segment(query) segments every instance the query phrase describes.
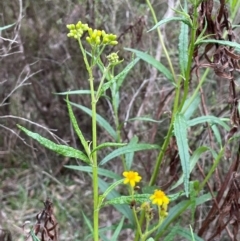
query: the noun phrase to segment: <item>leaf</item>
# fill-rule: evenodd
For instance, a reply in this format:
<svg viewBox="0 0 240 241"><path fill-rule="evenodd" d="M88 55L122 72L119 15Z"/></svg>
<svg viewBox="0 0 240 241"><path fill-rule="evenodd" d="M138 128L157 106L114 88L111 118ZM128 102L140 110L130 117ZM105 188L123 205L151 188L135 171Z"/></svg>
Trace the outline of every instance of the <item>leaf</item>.
<svg viewBox="0 0 240 241"><path fill-rule="evenodd" d="M119 224L113 234L111 238L112 241L117 241L118 239L118 237L122 229L124 220L124 217L122 217L121 222L120 220Z"/></svg>
<svg viewBox="0 0 240 241"><path fill-rule="evenodd" d="M77 95L85 94L89 94L90 96L91 92L90 90L74 90L70 91L57 93L54 94L61 95L70 95L79 94ZM96 92L95 93L96 95Z"/></svg>
<svg viewBox="0 0 240 241"><path fill-rule="evenodd" d="M84 213L82 210L82 213L84 220L88 227L92 235L90 236L93 236L93 227L91 223L91 222Z"/></svg>
<svg viewBox="0 0 240 241"><path fill-rule="evenodd" d="M151 194L134 194L134 197L130 195L131 196L126 196L120 195L122 196L111 199L110 200L105 202L104 205L104 206L108 205L119 204L127 204L129 205L133 200L137 203L140 203L141 204L145 202L149 201L150 195Z"/></svg>
<svg viewBox="0 0 240 241"><path fill-rule="evenodd" d="M220 125L228 131L230 130L230 127L223 121L229 121L229 119L223 118L221 118L213 116L207 115L209 116L203 116L195 118L191 120L187 121L187 125L190 127L190 126L194 126L198 124L201 124L207 122L215 124L219 124Z"/></svg>
<svg viewBox="0 0 240 241"><path fill-rule="evenodd" d="M126 168L127 170L131 170L132 165L134 156L134 152L129 152L131 153L127 153L125 154ZM129 145L134 145L138 143L138 138L139 137L135 136L130 140Z"/></svg>
<svg viewBox="0 0 240 241"><path fill-rule="evenodd" d="M124 216L128 219L131 224L133 224L135 223L132 211L129 206L130 205L115 205L113 206L117 209L116 210L123 214L123 216ZM104 181L100 178L99 179L99 187L101 191L102 192L103 192L108 188L109 184ZM112 199L121 196L116 190L113 190L107 197L107 199Z"/></svg>
<svg viewBox="0 0 240 241"><path fill-rule="evenodd" d="M119 175L111 171L101 168L98 167L98 175L101 176L107 177L110 178L117 180L120 180L122 177ZM87 166L71 165L65 165L66 168L72 169L78 171L86 172L88 173L92 173L92 168L91 166Z"/></svg>
<svg viewBox="0 0 240 241"><path fill-rule="evenodd" d="M212 127L211 128L213 132L216 139L220 146L221 149L222 147L222 140L218 127L214 124L210 126Z"/></svg>
<svg viewBox="0 0 240 241"><path fill-rule="evenodd" d="M0 32L9 28L10 28L16 24L17 23L12 23L14 24L5 25L7 26L0 27Z"/></svg>
<svg viewBox="0 0 240 241"><path fill-rule="evenodd" d="M191 200L184 200L176 203L176 205L172 206L170 210L169 211L168 215L163 222L158 230L156 235L154 239L159 240L159 238L167 229L173 222L175 220L191 206ZM212 197L210 193L209 193L201 196L196 199L196 204L199 205L200 205L208 201L212 200Z"/></svg>
<svg viewBox="0 0 240 241"><path fill-rule="evenodd" d="M120 149L115 150L108 155L104 158L103 159L99 164L99 165L103 165L109 161L110 160L116 157L124 154L133 152L138 151L149 150L153 149L157 149L161 148L157 145L149 144L136 144L132 145L128 145L124 147L118 148Z"/></svg>
<svg viewBox="0 0 240 241"><path fill-rule="evenodd" d="M180 26L179 44L179 61L181 72L181 73L184 77L187 69L188 63L188 34L189 28L187 24L183 22L182 22Z"/></svg>
<svg viewBox="0 0 240 241"><path fill-rule="evenodd" d="M104 143L103 143L99 145L94 149L92 150L91 154L96 151L99 150L100 150L107 147L120 147L125 146L129 143L116 143L110 142L106 142Z"/></svg>
<svg viewBox="0 0 240 241"><path fill-rule="evenodd" d="M134 53L140 58L144 61L148 63L157 69L175 86L174 79L170 71L162 64L150 55L146 53L133 49L129 48L125 48L125 49Z"/></svg>
<svg viewBox="0 0 240 241"><path fill-rule="evenodd" d="M190 173L191 173L196 164L199 159L201 155L202 154L207 151L211 150L211 148L209 147L208 147L203 146L199 147L195 150L190 159ZM177 183L176 183L172 186L170 190L174 189L183 183L183 175L178 179Z"/></svg>
<svg viewBox="0 0 240 241"><path fill-rule="evenodd" d="M147 116L143 116L141 117L137 117L128 119L126 122L129 122L137 120L138 121L143 121L157 123L161 123L165 120L162 120L158 121L160 120L155 120Z"/></svg>
<svg viewBox="0 0 240 241"><path fill-rule="evenodd" d="M115 189L115 187L121 184L122 182L123 184L124 179L120 179L122 180L119 180L110 185L104 192L101 196L100 194L98 206L99 208L101 207L103 202L107 196L108 196L111 191ZM119 203L114 203L117 204Z"/></svg>
<svg viewBox="0 0 240 241"><path fill-rule="evenodd" d="M183 176L184 184L184 188L186 195L187 198L189 194L189 187L190 167L190 159L188 143L187 136L187 127L188 127L185 119L183 115L179 113L177 113L175 118L174 125L174 131L178 148L180 158L181 162L182 169L184 177Z"/></svg>
<svg viewBox="0 0 240 241"><path fill-rule="evenodd" d="M103 92L110 88L113 83L116 82L117 84L117 90L119 89L123 82L125 78L128 73L136 64L139 60L139 58L136 58L126 66L119 74L109 81L104 84L103 85L102 90Z"/></svg>
<svg viewBox="0 0 240 241"><path fill-rule="evenodd" d="M192 98L188 98L184 103L184 105L182 109L184 114L185 119L188 120L189 120L197 109L199 107L200 99L199 95L195 95L197 96L192 100Z"/></svg>
<svg viewBox="0 0 240 241"><path fill-rule="evenodd" d="M217 40L213 39L210 39L206 40L202 40L196 41L195 45L198 45L204 43L216 43L218 44L227 46L235 48L238 51L240 51L240 44L237 44L239 43L223 40Z"/></svg>
<svg viewBox="0 0 240 241"><path fill-rule="evenodd" d="M90 150L88 144L83 135L79 127L76 119L73 112L71 105L70 101L69 103L68 95L67 94L67 99L66 99L68 110L72 125L73 125L74 129L78 136L80 141L83 146L85 151L89 157L90 159Z"/></svg>
<svg viewBox="0 0 240 241"><path fill-rule="evenodd" d="M19 128L29 136L40 143L42 145L48 149L52 150L57 153L64 156L73 158L77 158L87 163L89 163L89 160L87 156L82 152L71 147L64 145L60 145L53 142L41 136L37 133L32 132L23 127L19 125L17 125L18 127Z"/></svg>
<svg viewBox="0 0 240 241"><path fill-rule="evenodd" d="M184 229L185 228L178 226L176 226L172 228L170 234L163 240L166 241L171 241L175 239L173 238L177 236L180 239L179 235L180 236L181 236L185 239L183 240L196 241L204 241L203 239L198 236L190 230Z"/></svg>
<svg viewBox="0 0 240 241"><path fill-rule="evenodd" d="M169 17L171 18L167 18L163 19L156 24L155 26L154 24L154 27L147 31L149 32L157 28L163 24L174 21L180 21L185 22L183 23L190 25L191 27L191 24L187 18L179 17Z"/></svg>
<svg viewBox="0 0 240 241"><path fill-rule="evenodd" d="M97 115L97 121L98 125L102 127L104 129L112 136L114 140L117 140L117 133L115 131L107 121L102 117L98 114ZM70 102L71 104L72 105L80 109L86 113L91 117L92 115L92 110L88 108L78 104L76 104L72 102Z"/></svg>

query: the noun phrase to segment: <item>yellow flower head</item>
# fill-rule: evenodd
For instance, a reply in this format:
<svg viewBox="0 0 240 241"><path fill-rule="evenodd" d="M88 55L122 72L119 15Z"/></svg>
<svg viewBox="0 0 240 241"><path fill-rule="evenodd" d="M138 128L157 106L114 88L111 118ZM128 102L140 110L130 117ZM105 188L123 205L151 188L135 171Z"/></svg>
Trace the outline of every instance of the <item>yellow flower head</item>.
<svg viewBox="0 0 240 241"><path fill-rule="evenodd" d="M85 30L86 32L89 28L87 24L83 24L80 20L77 24L71 24L67 25L68 30L69 28L69 34L68 32L67 36L70 37L77 39L81 38Z"/></svg>
<svg viewBox="0 0 240 241"><path fill-rule="evenodd" d="M162 209L166 211L167 209L168 203L169 205L170 200L165 194L163 191L159 190L155 190L153 195L149 197L151 198L149 199L151 199L153 204L157 204L158 206L162 206Z"/></svg>
<svg viewBox="0 0 240 241"><path fill-rule="evenodd" d="M138 181L139 183L142 178L143 177L139 176L138 172L130 171L126 171L124 172L123 173L124 178L125 176L124 184L130 183L129 184L132 186L130 187L134 187Z"/></svg>

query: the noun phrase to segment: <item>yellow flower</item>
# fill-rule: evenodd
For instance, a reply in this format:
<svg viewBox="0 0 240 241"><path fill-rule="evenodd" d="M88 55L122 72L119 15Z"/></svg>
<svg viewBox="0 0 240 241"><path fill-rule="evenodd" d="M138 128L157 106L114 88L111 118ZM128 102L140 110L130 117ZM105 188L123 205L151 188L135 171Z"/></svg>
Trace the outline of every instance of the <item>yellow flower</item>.
<svg viewBox="0 0 240 241"><path fill-rule="evenodd" d="M130 171L126 171L124 172L123 173L124 178L125 176L124 184L130 183L129 184L133 187L135 186L138 181L139 183L142 178L143 177L139 176L138 172Z"/></svg>
<svg viewBox="0 0 240 241"><path fill-rule="evenodd" d="M167 209L168 203L169 205L170 200L165 194L163 191L159 190L155 190L153 195L149 197L151 198L149 199L151 199L153 204L157 204L158 206L162 206L162 209L166 211Z"/></svg>
<svg viewBox="0 0 240 241"><path fill-rule="evenodd" d="M87 24L83 24L80 20L76 25L74 24L68 24L67 27L69 29L69 33L67 35L68 37L72 37L76 39L77 39L81 38L85 30L86 32L89 28Z"/></svg>

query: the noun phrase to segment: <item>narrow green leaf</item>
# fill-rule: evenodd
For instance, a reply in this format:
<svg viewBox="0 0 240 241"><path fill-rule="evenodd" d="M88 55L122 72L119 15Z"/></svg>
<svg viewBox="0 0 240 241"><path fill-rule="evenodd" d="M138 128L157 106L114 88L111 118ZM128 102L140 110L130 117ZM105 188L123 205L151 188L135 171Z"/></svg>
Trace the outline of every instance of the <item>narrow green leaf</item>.
<svg viewBox="0 0 240 241"><path fill-rule="evenodd" d="M122 182L123 184L124 179L120 179L122 180L119 180L110 185L99 198L98 208L99 206L99 209L102 205L102 204L107 196L108 196L111 191L115 189L115 187L121 184ZM114 203L117 204L119 203Z"/></svg>
<svg viewBox="0 0 240 241"><path fill-rule="evenodd" d="M125 78L128 73L136 64L139 60L139 58L136 58L126 66L119 74L109 81L104 84L102 88L102 90L103 92L110 88L113 83L116 82L117 84L117 88L118 86L117 91L120 88Z"/></svg>
<svg viewBox="0 0 240 241"><path fill-rule="evenodd" d="M189 187L190 167L190 159L188 143L187 136L187 127L188 127L185 119L183 115L179 113L177 113L174 123L174 131L178 148L180 158L181 162L182 169L184 177L183 176L184 182L184 188L187 198L189 194Z"/></svg>
<svg viewBox="0 0 240 241"><path fill-rule="evenodd" d="M82 210L82 213L84 220L88 227L90 232L91 232L91 233L93 237L93 227L91 223L91 222L84 213Z"/></svg>
<svg viewBox="0 0 240 241"><path fill-rule="evenodd" d="M221 149L222 147L222 140L221 135L217 126L218 125L213 124L212 126L211 124L211 128L213 132L216 139L220 146Z"/></svg>
<svg viewBox="0 0 240 241"><path fill-rule="evenodd" d="M118 237L122 229L124 220L124 217L122 217L122 218L116 229L111 238L112 241L117 241L118 239Z"/></svg>
<svg viewBox="0 0 240 241"><path fill-rule="evenodd" d="M181 236L185 239L183 240L196 241L204 241L203 239L198 236L197 235L197 234L191 232L191 230L184 229L184 228L179 226L177 227L173 227L172 231L171 229L172 235L175 235L171 238L175 238L173 237L176 236L180 238L179 236ZM166 239L168 238L164 239L164 241L169 241L174 239Z"/></svg>
<svg viewBox="0 0 240 241"><path fill-rule="evenodd" d="M105 130L112 136L114 140L117 140L117 134L116 132L108 122L102 117L98 114L97 115L97 121L98 125L102 127ZM92 115L92 110L88 108L78 104L76 104L72 102L70 102L71 104L72 105L80 109L86 113L91 117Z"/></svg>
<svg viewBox="0 0 240 241"><path fill-rule="evenodd" d="M132 165L134 156L134 152L129 152L131 153L126 153L125 156L126 166L127 170L131 170ZM132 136L134 137L130 140L129 145L134 145L138 143L138 137L136 136Z"/></svg>
<svg viewBox="0 0 240 241"><path fill-rule="evenodd" d="M89 160L87 156L82 152L71 147L64 145L60 145L53 142L41 136L37 133L34 133L19 125L17 125L18 127L19 128L29 136L40 143L42 145L48 149L52 150L57 153L64 156L68 157L77 158L87 163L89 163Z"/></svg>
<svg viewBox="0 0 240 241"><path fill-rule="evenodd" d="M71 103L69 101L68 96L67 94L67 99L66 99L68 110L72 125L73 125L74 129L78 136L79 140L80 140L82 145L83 145L85 151L90 158L90 152L88 144L83 135L79 127L76 119L71 106Z"/></svg>
<svg viewBox="0 0 240 241"><path fill-rule="evenodd" d="M90 96L91 92L90 90L73 90L71 91L57 93L53 93L59 95L72 95L77 94L78 95L85 94L89 94Z"/></svg>
<svg viewBox="0 0 240 241"><path fill-rule="evenodd" d="M129 206L130 205L113 205L117 211L119 211L121 213L128 219L131 224L133 224L135 223L132 211ZM103 192L108 188L109 184L104 181L100 178L99 179L99 187L101 191L102 192ZM116 190L112 190L107 197L107 199L112 199L121 196Z"/></svg>
<svg viewBox="0 0 240 241"><path fill-rule="evenodd" d="M17 23L12 23L14 24L5 25L7 26L0 27L0 32L9 28L10 28L16 24Z"/></svg>
<svg viewBox="0 0 240 241"><path fill-rule="evenodd" d="M120 180L122 177L119 175L113 172L102 168L98 168L98 172L99 176L102 176L114 179L115 180ZM92 168L91 166L87 166L71 165L67 165L64 167L78 171L86 172L88 173L92 173Z"/></svg>
<svg viewBox="0 0 240 241"><path fill-rule="evenodd" d="M136 120L141 121L151 122L156 123L161 123L165 120L162 120L158 121L160 120L155 120L150 117L146 116L141 116L143 117L137 117L128 119L127 122L136 121Z"/></svg>
<svg viewBox="0 0 240 241"><path fill-rule="evenodd" d="M211 150L211 148L209 147L202 146L200 147L199 147L195 150L190 159L190 174L198 161L201 155L205 152ZM184 178L183 174L178 180L171 188L170 190L174 189L183 183L183 176Z"/></svg>
<svg viewBox="0 0 240 241"><path fill-rule="evenodd" d="M189 29L188 25L183 22L182 22L180 26L179 44L178 46L179 48L179 61L181 72L182 75L185 76L185 73L187 69L188 63L188 33Z"/></svg>
<svg viewBox="0 0 240 241"><path fill-rule="evenodd" d="M99 164L99 165L103 165L109 161L110 160L116 157L124 154L133 152L138 151L149 150L153 149L157 149L161 148L157 145L147 144L136 144L134 145L130 145L120 148L116 150L115 150L105 157Z"/></svg>
<svg viewBox="0 0 240 241"><path fill-rule="evenodd" d="M160 21L153 27L149 30L147 31L149 32L157 28L163 24L165 24L169 22L176 21L180 21L185 22L183 23L190 25L191 27L191 24L187 18L179 17L169 17L171 18L167 18L163 19Z"/></svg>
<svg viewBox="0 0 240 241"><path fill-rule="evenodd" d="M192 101L191 98L189 98L186 100L182 109L184 114L185 119L188 120L190 119L197 109L199 107L200 99L199 95L196 95L196 96ZM193 102L190 102L191 101Z"/></svg>
<svg viewBox="0 0 240 241"><path fill-rule="evenodd" d="M198 45L204 43L216 43L218 44L227 46L235 48L238 51L240 51L240 45L239 43L223 40L208 39L206 40L200 40L195 43L195 45Z"/></svg>
<svg viewBox="0 0 240 241"><path fill-rule="evenodd" d="M91 154L94 152L98 150L100 150L107 147L122 147L127 145L129 143L116 143L110 142L106 142L104 143L103 143L99 145L94 149L92 150Z"/></svg>
<svg viewBox="0 0 240 241"><path fill-rule="evenodd" d="M36 236L35 232L31 229L30 234L33 240L34 241L40 241L40 239Z"/></svg>
<svg viewBox="0 0 240 241"><path fill-rule="evenodd" d="M186 209L188 209L191 205L191 200L182 200L184 201L176 202L178 203L170 208L169 211L168 215L161 225L155 237L157 241L158 240L161 236L173 222L175 220L179 217L180 217L182 213L184 213ZM208 201L212 200L212 197L210 193L206 194L205 194L199 197L198 197L196 201L197 205L200 205Z"/></svg>
<svg viewBox="0 0 240 241"><path fill-rule="evenodd" d="M133 200L133 196L129 195L131 196L126 196L120 195L122 196L111 199L110 200L105 202L104 205L104 206L108 205L119 204L127 204L129 205ZM134 197L134 201L137 203L141 204L145 202L149 201L149 199L151 195L149 194L135 194Z"/></svg>
<svg viewBox="0 0 240 241"><path fill-rule="evenodd" d="M174 79L170 71L162 64L150 55L146 53L133 49L129 48L125 48L125 49L134 53L140 58L144 61L148 63L157 69L175 86Z"/></svg>
<svg viewBox="0 0 240 241"><path fill-rule="evenodd" d="M194 126L198 124L201 124L206 122L220 125L228 131L230 130L230 127L223 121L229 121L229 119L225 118L221 118L213 116L207 115L209 116L203 116L192 119L188 121L187 120L187 124L190 128L190 126Z"/></svg>

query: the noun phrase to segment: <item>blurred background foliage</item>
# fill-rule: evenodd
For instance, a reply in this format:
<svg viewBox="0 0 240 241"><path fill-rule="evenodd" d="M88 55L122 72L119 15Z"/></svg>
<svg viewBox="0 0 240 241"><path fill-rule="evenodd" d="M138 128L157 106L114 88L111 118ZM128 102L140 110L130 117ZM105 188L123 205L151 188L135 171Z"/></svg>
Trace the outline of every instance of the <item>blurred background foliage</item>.
<svg viewBox="0 0 240 241"><path fill-rule="evenodd" d="M43 208L42 202L47 196L54 201L56 214L60 229L61 240L83 240L88 232L81 215L81 209L87 214L91 212L92 206L92 200L89 186L91 182L88 175L63 168L67 164L76 164L78 161L55 155L26 136L20 135L25 139L25 143L18 137L19 131L16 127L18 123L44 136L50 136L43 128L32 124L24 119L37 123L54 130L56 135L70 145L81 148L80 144L75 135L70 124L64 96L54 94L69 90L88 89L87 73L77 43L66 36L67 31L66 24L75 23L80 20L93 28L101 29L118 36L119 44L113 49L107 49L106 55L111 51L119 51L120 58L124 60L122 68L128 64L132 57L131 53L123 49L126 47L146 51L167 66L166 62L159 44L156 32L146 33L154 24L145 1L108 0L43 0L39 1L27 0L0 1L0 27L15 23L14 26L0 32L0 189L0 225L9 228L12 232L15 241L19 234L19 227L27 220L34 220L37 211ZM124 121L128 112L131 118L138 116L148 116L157 120L161 119L160 123L135 122L129 123L123 128L122 139L127 142L136 134L141 141L161 144L168 125L173 91L173 86L157 71L140 61L127 77L121 91L121 105L119 113L120 121ZM223 101L227 90L227 83L210 80L206 83L210 86L206 95L209 102L213 103L211 112L216 112L214 105L218 105L217 113L225 114L227 104ZM172 22L161 28L171 56L175 64L178 71L177 50L179 23ZM151 161L157 153L151 152L135 153L135 164L142 170L142 174L147 181L151 175ZM152 1L158 19L175 15L172 9L178 5L175 0ZM78 109L74 109L80 127L87 140L91 137L91 126L90 118ZM106 98L101 98L98 108L98 113L113 123L112 111ZM119 217L112 208L107 208L101 217L103 223L109 222L114 223ZM89 107L91 102L87 95L72 95L70 100ZM116 160L114 164L108 164L110 169L118 173L122 171L120 161ZM99 140L104 141L109 140L109 136L99 128ZM100 79L100 72L94 72L96 82ZM159 179L159 186L168 181ZM175 152L174 144L170 151Z"/></svg>

